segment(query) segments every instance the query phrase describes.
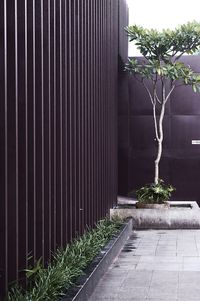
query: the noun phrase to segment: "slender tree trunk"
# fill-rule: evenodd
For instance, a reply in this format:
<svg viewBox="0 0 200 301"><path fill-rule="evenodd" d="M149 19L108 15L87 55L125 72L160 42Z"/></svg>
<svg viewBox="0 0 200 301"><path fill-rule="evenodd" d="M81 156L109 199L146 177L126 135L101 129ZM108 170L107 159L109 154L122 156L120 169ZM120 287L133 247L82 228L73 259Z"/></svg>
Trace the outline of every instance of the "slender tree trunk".
<svg viewBox="0 0 200 301"><path fill-rule="evenodd" d="M156 79L153 83L153 92L152 94L147 86L143 80L142 82L150 98L152 104L153 112L153 116L155 132L156 140L158 144L157 145L157 154L156 158L154 162L155 166L154 175L154 183L158 185L159 177L159 164L161 159L163 146L163 137L164 139L163 130L163 121L165 113L165 106L169 98L175 87L175 85L173 84L168 94L166 96L166 89L164 80L161 77L162 87L162 95L161 99L158 98L156 89L157 80L157 76ZM159 120L157 120L156 111L156 105L158 102L161 106L161 109L159 117Z"/></svg>
<svg viewBox="0 0 200 301"><path fill-rule="evenodd" d="M157 184L158 184L159 178L159 165L162 154L163 135L163 120L165 112L165 102L164 100L162 104L161 111L159 120L158 131L158 137L156 139L158 144L157 149L157 156L155 162L155 172L154 183Z"/></svg>
<svg viewBox="0 0 200 301"><path fill-rule="evenodd" d="M162 153L162 141L158 141L158 149L157 156L155 162L155 174L154 183L157 184L158 184L159 176L159 165Z"/></svg>

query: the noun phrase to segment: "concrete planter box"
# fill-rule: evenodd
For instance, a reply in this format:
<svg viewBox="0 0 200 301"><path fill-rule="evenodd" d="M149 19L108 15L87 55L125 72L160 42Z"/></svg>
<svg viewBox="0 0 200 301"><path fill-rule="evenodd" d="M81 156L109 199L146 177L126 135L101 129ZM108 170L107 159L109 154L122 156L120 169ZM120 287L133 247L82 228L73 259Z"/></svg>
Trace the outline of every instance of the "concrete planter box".
<svg viewBox="0 0 200 301"><path fill-rule="evenodd" d="M169 202L171 208L167 209L136 209L134 206L137 201L129 199L128 202L120 200L117 203L123 207L111 209L111 216L115 215L121 218L125 218L130 217L133 219L133 227L136 229L200 229L200 210L196 202ZM123 208L124 205L127 208Z"/></svg>

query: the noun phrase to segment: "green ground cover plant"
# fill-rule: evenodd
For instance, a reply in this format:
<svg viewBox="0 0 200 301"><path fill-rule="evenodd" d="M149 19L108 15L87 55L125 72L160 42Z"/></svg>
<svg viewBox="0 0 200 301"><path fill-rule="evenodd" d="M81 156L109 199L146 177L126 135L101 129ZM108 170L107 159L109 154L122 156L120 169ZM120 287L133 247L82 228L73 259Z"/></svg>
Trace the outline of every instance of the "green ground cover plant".
<svg viewBox="0 0 200 301"><path fill-rule="evenodd" d="M78 277L84 274L84 270L105 245L112 237L112 236L118 232L122 224L122 221L105 219L98 222L95 229L87 230L84 235L74 241L64 249L58 249L53 256L53 261L48 264L46 268L42 267L40 264L36 263L37 269L36 273L34 269L26 270L27 274L28 286L27 290L16 286L11 288L6 299L8 301L43 301L52 300L50 301L58 300L63 296L70 287L74 284Z"/></svg>
<svg viewBox="0 0 200 301"><path fill-rule="evenodd" d="M149 185L144 186L136 191L136 195L139 202L142 203L146 203L147 199L149 204L161 204L169 200L171 196L171 194L174 190L174 188L170 185L165 185L161 179L159 179L158 184L153 183Z"/></svg>

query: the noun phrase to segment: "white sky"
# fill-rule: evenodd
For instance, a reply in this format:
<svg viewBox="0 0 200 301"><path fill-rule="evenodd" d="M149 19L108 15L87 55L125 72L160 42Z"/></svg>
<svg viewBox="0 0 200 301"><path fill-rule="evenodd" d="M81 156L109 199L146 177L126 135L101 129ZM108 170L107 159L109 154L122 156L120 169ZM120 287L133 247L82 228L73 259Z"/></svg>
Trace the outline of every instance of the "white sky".
<svg viewBox="0 0 200 301"><path fill-rule="evenodd" d="M165 1L159 0L127 0L129 7L129 24L132 25L134 24L141 25L148 28L162 29L163 28L174 28L178 25L191 21L195 20L200 22L200 0L191 0L187 1L181 0L169 0ZM129 45L129 56L135 56L140 54L135 47L132 41Z"/></svg>

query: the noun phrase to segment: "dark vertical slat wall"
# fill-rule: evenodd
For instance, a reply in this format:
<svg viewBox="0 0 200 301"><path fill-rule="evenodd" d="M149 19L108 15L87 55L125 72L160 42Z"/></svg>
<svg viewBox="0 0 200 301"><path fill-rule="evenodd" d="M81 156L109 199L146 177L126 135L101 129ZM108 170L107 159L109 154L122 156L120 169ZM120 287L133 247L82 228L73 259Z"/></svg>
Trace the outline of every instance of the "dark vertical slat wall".
<svg viewBox="0 0 200 301"><path fill-rule="evenodd" d="M0 279L1 295L7 290L9 282L23 278L22 270L42 256L45 264L53 252L58 246L63 246L78 234L82 234L86 226L94 226L95 222L105 216L116 202L117 188L117 108L119 31L123 18L119 18L126 10L125 1L105 0L1 0L0 4L0 159L0 191L1 199L0 222ZM31 254L32 259L27 261Z"/></svg>

